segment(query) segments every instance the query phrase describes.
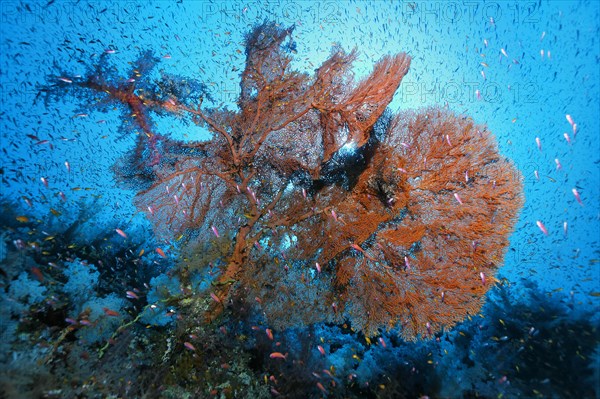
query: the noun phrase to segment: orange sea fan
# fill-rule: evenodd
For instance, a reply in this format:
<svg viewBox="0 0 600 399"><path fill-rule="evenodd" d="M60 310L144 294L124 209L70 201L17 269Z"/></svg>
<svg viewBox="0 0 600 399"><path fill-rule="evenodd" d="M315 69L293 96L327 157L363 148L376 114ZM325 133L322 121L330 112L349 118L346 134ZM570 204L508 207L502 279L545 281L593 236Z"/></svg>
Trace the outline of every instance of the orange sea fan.
<svg viewBox="0 0 600 399"><path fill-rule="evenodd" d="M446 109L430 108L418 113L403 113L394 118L384 144L393 154L382 152L389 159L395 157L405 160L400 185L404 201L387 217L390 222L375 229L363 245L370 248L374 259L356 263L354 276L349 279L347 269L337 281L336 286L343 294L348 312L354 324L368 336L376 334L379 327L401 325L403 338L410 340L430 336L444 327L448 328L481 308L485 293L493 286L496 269L501 266L511 232L523 202L521 176L511 163L499 155L494 137L483 127L474 125L468 118L455 115ZM377 154L372 162L377 163Z"/></svg>
<svg viewBox="0 0 600 399"><path fill-rule="evenodd" d="M254 28L246 38L246 66L241 75L241 92L236 111L202 105L206 87L196 82L194 94L175 99L187 90L176 90L176 83L190 85L189 79L144 84L143 90L109 83L124 80L105 76L112 68L99 68L87 78L71 77L72 84L57 83L45 90L93 90L124 106L126 117L141 130L134 149L116 168L120 178L138 189L135 204L148 216L160 238L185 237L178 245L209 252L211 261L218 254L224 254L209 293L213 298L207 318L212 320L233 303L258 308L275 328L325 321L347 321L370 337L382 328L400 326L403 337L409 340L427 337L479 311L486 293L493 285L523 201L521 177L511 162L500 156L494 136L468 118L438 107L392 115L385 111L411 63L406 53L383 57L365 79L355 84L349 72L358 51L345 52L337 47L313 76L290 69L295 47L291 37L293 29L267 22ZM153 132L152 113L167 114L207 128L214 136L207 142L181 142ZM154 65L157 61L146 52L137 64ZM189 268L184 257L182 269Z"/></svg>

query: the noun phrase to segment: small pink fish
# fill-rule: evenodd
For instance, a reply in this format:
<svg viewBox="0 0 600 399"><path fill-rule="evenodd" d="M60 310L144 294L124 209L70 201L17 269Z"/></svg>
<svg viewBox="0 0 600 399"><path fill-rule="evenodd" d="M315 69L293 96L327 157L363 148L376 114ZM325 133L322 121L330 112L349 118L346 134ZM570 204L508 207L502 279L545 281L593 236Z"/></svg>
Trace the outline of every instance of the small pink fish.
<svg viewBox="0 0 600 399"><path fill-rule="evenodd" d="M431 335L431 326L429 322L426 322L426 328L429 335Z"/></svg>
<svg viewBox="0 0 600 399"><path fill-rule="evenodd" d="M177 194L173 195L174 201L175 199L175 203L178 207L179 203L179 199L177 195L175 195Z"/></svg>
<svg viewBox="0 0 600 399"><path fill-rule="evenodd" d="M155 250L161 257L166 258L166 254L165 253L162 249L157 247Z"/></svg>
<svg viewBox="0 0 600 399"><path fill-rule="evenodd" d="M504 48L501 48L501 52L504 56L508 58L507 52L506 52Z"/></svg>
<svg viewBox="0 0 600 399"><path fill-rule="evenodd" d="M320 391L321 390L324 394L326 394L327 396L328 392L323 385L319 382L317 382L316 385Z"/></svg>
<svg viewBox="0 0 600 399"><path fill-rule="evenodd" d="M302 188L302 194L305 199L307 198L307 194L305 188Z"/></svg>
<svg viewBox="0 0 600 399"><path fill-rule="evenodd" d="M154 211L152 207L150 206L147 207L148 211L152 214L150 215L154 215Z"/></svg>
<svg viewBox="0 0 600 399"><path fill-rule="evenodd" d="M188 342L184 342L184 347L189 350L192 351L196 351L196 348L194 347L192 343Z"/></svg>
<svg viewBox="0 0 600 399"><path fill-rule="evenodd" d="M484 39L484 42L483 40L485 47L489 47L488 46L489 43L487 39Z"/></svg>
<svg viewBox="0 0 600 399"><path fill-rule="evenodd" d="M66 83L72 83L72 80L68 78L64 77L58 77L59 80Z"/></svg>
<svg viewBox="0 0 600 399"><path fill-rule="evenodd" d="M558 158L555 158L556 169L557 171L562 170L562 166Z"/></svg>
<svg viewBox="0 0 600 399"><path fill-rule="evenodd" d="M541 58L545 57L544 56L544 51L542 48L540 51Z"/></svg>
<svg viewBox="0 0 600 399"><path fill-rule="evenodd" d="M378 337L380 338L378 339L380 344L383 348L387 348L387 346L385 341L382 337Z"/></svg>
<svg viewBox="0 0 600 399"><path fill-rule="evenodd" d="M274 352L270 354L270 358L272 359L276 359L277 358L286 360L287 358L287 354L285 355L279 352Z"/></svg>
<svg viewBox="0 0 600 399"><path fill-rule="evenodd" d="M376 260L370 256L358 245L354 243L352 243L351 246L354 250L355 249L360 252L367 258L373 261Z"/></svg>
<svg viewBox="0 0 600 399"><path fill-rule="evenodd" d="M120 229L116 228L118 229L115 229L115 230L118 234L124 238L127 238L127 234Z"/></svg>
<svg viewBox="0 0 600 399"><path fill-rule="evenodd" d="M576 188L574 188L573 187L572 192L576 199L578 203L582 206L583 206L582 199L581 201L580 195Z"/></svg>
<svg viewBox="0 0 600 399"><path fill-rule="evenodd" d="M112 49L107 49L103 52L107 54L112 54L116 53L116 50Z"/></svg>
<svg viewBox="0 0 600 399"><path fill-rule="evenodd" d="M409 260L407 256L404 257L405 263L405 267L407 270L411 270L411 266Z"/></svg>
<svg viewBox="0 0 600 399"><path fill-rule="evenodd" d="M482 272L480 272L480 278L483 286L484 285L485 287L486 283L486 277L484 273Z"/></svg>
<svg viewBox="0 0 600 399"><path fill-rule="evenodd" d="M46 188L48 187L48 182L46 178L42 177L40 179L42 183L43 183Z"/></svg>
<svg viewBox="0 0 600 399"><path fill-rule="evenodd" d="M139 297L135 292L131 291L126 291L126 297L132 299L139 299Z"/></svg>
<svg viewBox="0 0 600 399"><path fill-rule="evenodd" d="M577 129L577 124L576 123L574 124L573 125L572 127L573 135L575 138L578 130Z"/></svg>
<svg viewBox="0 0 600 399"><path fill-rule="evenodd" d="M460 196L456 193L454 193L454 196L455 198L459 203L460 204L462 205L463 203Z"/></svg>
<svg viewBox="0 0 600 399"><path fill-rule="evenodd" d="M548 232L545 226L542 222L538 220L536 223L537 225L544 235L548 235Z"/></svg>
<svg viewBox="0 0 600 399"><path fill-rule="evenodd" d="M539 137L536 137L535 142L536 140L536 144L540 152L542 151L542 146L541 141Z"/></svg>
<svg viewBox="0 0 600 399"><path fill-rule="evenodd" d="M479 89L477 89L475 93L476 93L476 96L478 100L481 100L481 93Z"/></svg>
<svg viewBox="0 0 600 399"><path fill-rule="evenodd" d="M317 348L321 354L321 355L325 356L326 354L325 350L324 349L321 345L318 345Z"/></svg>
<svg viewBox="0 0 600 399"><path fill-rule="evenodd" d="M568 225L567 221L564 221L563 224L563 228L564 236L566 237L568 233Z"/></svg>
<svg viewBox="0 0 600 399"><path fill-rule="evenodd" d="M64 163L67 171L69 174L71 170L70 166L70 163L67 161L64 162L66 163Z"/></svg>
<svg viewBox="0 0 600 399"><path fill-rule="evenodd" d="M218 303L221 303L221 301L219 297L215 294L212 292L211 291L210 295L213 300Z"/></svg>
<svg viewBox="0 0 600 399"><path fill-rule="evenodd" d="M333 210L332 208L331 213L332 216L337 223L338 219L338 218L336 213L334 209Z"/></svg>
<svg viewBox="0 0 600 399"><path fill-rule="evenodd" d="M447 135L446 133L445 138L448 145L452 146L448 133Z"/></svg>
<svg viewBox="0 0 600 399"><path fill-rule="evenodd" d="M486 80L486 76L484 71L482 69L480 72L484 80Z"/></svg>
<svg viewBox="0 0 600 399"><path fill-rule="evenodd" d="M118 312L106 307L104 307L102 308L106 316L115 317L121 316L120 315Z"/></svg>
<svg viewBox="0 0 600 399"><path fill-rule="evenodd" d="M267 336L270 340L274 340L274 337L271 329L267 328L265 331L265 332Z"/></svg>
<svg viewBox="0 0 600 399"><path fill-rule="evenodd" d="M567 134L569 133L564 133L564 135L563 135L569 145L571 144L571 140L569 135Z"/></svg>
<svg viewBox="0 0 600 399"><path fill-rule="evenodd" d="M219 234L219 233L216 227L214 225L212 226L211 227L211 228L215 236L218 238L220 237Z"/></svg>
<svg viewBox="0 0 600 399"><path fill-rule="evenodd" d="M443 290L441 293L441 302L444 302L445 297L445 293Z"/></svg>
<svg viewBox="0 0 600 399"><path fill-rule="evenodd" d="M317 261L315 264L316 269L318 273L321 273L321 267L319 263Z"/></svg>
<svg viewBox="0 0 600 399"><path fill-rule="evenodd" d="M570 114L566 114L566 119L571 126L575 125L574 124L574 121L571 116Z"/></svg>
<svg viewBox="0 0 600 399"><path fill-rule="evenodd" d="M256 193L249 187L248 186L248 191L251 195L254 201L258 204L260 203L257 198L256 195Z"/></svg>
<svg viewBox="0 0 600 399"><path fill-rule="evenodd" d="M534 174L537 180L539 180L539 172L536 170L535 169Z"/></svg>

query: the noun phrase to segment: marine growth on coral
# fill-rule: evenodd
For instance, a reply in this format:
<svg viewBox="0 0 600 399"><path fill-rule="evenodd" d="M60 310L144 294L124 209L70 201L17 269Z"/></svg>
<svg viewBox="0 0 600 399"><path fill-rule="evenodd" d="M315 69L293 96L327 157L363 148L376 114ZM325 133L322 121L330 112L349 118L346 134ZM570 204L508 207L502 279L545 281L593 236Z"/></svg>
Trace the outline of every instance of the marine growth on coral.
<svg viewBox="0 0 600 399"><path fill-rule="evenodd" d="M44 90L50 97L70 93L91 93L105 103L122 105L129 132L138 136L134 149L114 167L120 180L137 189L136 204L154 225L157 235L169 240L183 235L187 252L202 251L198 259L214 257L217 276L203 295L212 299L206 318L213 321L225 310L251 307L265 314L271 326L282 328L324 321L349 323L370 337L382 329L398 327L406 340L425 339L479 311L487 291L493 286L523 201L521 176L511 162L499 155L494 135L468 117L440 107L394 113L385 110L409 69L411 58L404 52L378 60L369 76L355 83L350 72L358 52L334 48L329 58L312 75L290 68L296 49L292 36L293 29L267 22L254 28L245 38L246 64L242 73L237 110L211 107L207 86L193 79L163 74L157 82L148 77L158 61L150 52L142 55L127 76L115 76L105 53L85 77L62 76ZM207 128L213 135L209 141L178 141L157 130L152 118L159 113Z"/></svg>

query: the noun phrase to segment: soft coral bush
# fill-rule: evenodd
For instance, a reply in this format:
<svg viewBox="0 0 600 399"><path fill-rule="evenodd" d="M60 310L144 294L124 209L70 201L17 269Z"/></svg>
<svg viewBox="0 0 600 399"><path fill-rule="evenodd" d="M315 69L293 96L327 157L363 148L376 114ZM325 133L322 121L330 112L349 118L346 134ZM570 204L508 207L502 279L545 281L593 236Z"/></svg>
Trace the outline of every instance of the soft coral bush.
<svg viewBox="0 0 600 399"><path fill-rule="evenodd" d="M509 161L499 156L494 137L467 117L437 108L391 115L383 113L410 67L410 57L404 53L383 57L365 79L355 84L349 72L358 52L336 48L313 76L289 68L296 48L291 36L293 30L266 21L246 35L246 66L241 75L238 110L211 108L203 104L207 87L192 80L176 80L165 75L153 84L147 77L157 60L149 53L140 57L129 76L119 79L108 69L106 53L86 77L63 77L44 89L50 96L70 91L99 93L105 103L122 104L138 134L136 146L115 168L121 178L139 188L135 203L151 219L159 236L174 237L184 234L189 246L213 242L213 235L229 241L222 266L212 288L213 306L206 315L212 320L234 299L249 303L259 302L270 321L280 327L327 320L348 320L370 337L382 327L401 325L405 339L426 337L480 310L485 293L492 286L522 202L520 175ZM156 133L151 114L168 114L211 130L213 138L206 142L181 142Z"/></svg>

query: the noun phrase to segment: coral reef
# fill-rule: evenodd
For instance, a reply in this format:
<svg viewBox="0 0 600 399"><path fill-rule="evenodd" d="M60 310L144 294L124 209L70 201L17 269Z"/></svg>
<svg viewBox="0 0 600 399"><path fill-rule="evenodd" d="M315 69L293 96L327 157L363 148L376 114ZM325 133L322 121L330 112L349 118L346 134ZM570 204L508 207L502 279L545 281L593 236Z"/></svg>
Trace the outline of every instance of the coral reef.
<svg viewBox="0 0 600 399"><path fill-rule="evenodd" d="M98 252L82 244L65 246L59 253L54 239L45 241L49 229L38 225L39 230L19 229L7 232L7 258L0 263L6 274L2 276L0 293L3 341L0 347L0 396L8 398L35 397L59 398L126 397L166 398L182 397L263 398L274 397L415 398L425 396L432 398L550 397L554 398L591 397L597 396L598 317L565 294L543 292L529 279L511 288L503 278L491 291L481 313L458 324L454 329L436 332L431 340L406 341L398 335L402 328L370 338L347 324L318 323L296 328L276 328L256 312L225 314L216 324L201 323L206 310L214 300L200 294L211 285L210 275L198 269L189 272L187 285L170 272L150 278L146 286L140 281L139 299L125 297L125 287L115 282L109 269L119 267L105 251L84 261L78 255ZM157 269L156 257L149 255L126 260L126 267L144 269L144 262ZM296 284L298 288L315 289L321 278L314 270L315 279ZM97 232L99 238L116 234L112 228L107 232ZM33 258L43 253L46 264L36 263ZM105 314L104 306L119 313L119 317ZM110 247L116 254L127 252L117 245ZM272 352L281 352L286 359L271 358ZM25 236L30 240L26 247L17 246ZM33 267L39 268L45 279L30 271ZM73 237L54 231L70 243ZM288 276L293 276L300 267L291 267ZM97 242L89 237L78 237L84 241ZM107 294L103 287L117 290ZM82 289L89 283L87 295ZM119 241L126 246L137 244ZM146 312L154 315L146 320Z"/></svg>
<svg viewBox="0 0 600 399"><path fill-rule="evenodd" d="M114 77L105 53L87 76L62 76L57 83L42 89L51 97L66 93L91 93L102 96L104 104L123 104L130 125L138 129L136 148L115 166L119 179L138 188L136 204L148 216L160 237L171 238L183 235L187 246L217 245L224 258L210 292L213 299L207 318L214 321L225 308L245 309L253 304L278 328L324 321L347 321L370 338L381 329L400 325L404 339L427 338L478 311L500 265L523 200L520 176L510 161L500 157L493 135L467 117L438 108L392 115L384 112L410 66L410 57L404 53L383 57L365 79L355 84L349 72L358 52L336 48L313 76L290 69L295 47L291 29L267 21L246 35L246 66L241 75L241 91L237 111L207 107L202 100L209 99L205 84L164 74L154 83L145 77L158 61L149 52L142 55L127 78ZM178 142L155 132L152 113L172 116L208 129L214 136L207 142Z"/></svg>

